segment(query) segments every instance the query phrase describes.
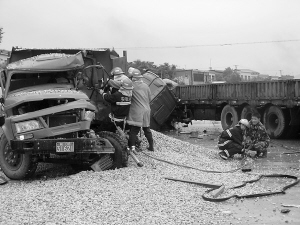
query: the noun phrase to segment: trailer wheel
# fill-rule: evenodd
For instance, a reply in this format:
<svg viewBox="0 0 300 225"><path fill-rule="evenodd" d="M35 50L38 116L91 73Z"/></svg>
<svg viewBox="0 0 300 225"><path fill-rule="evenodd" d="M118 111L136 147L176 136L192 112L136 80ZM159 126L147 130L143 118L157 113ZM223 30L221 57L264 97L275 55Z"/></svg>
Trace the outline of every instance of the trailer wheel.
<svg viewBox="0 0 300 225"><path fill-rule="evenodd" d="M235 108L229 105L226 105L223 109L221 113L221 120L222 128L224 129L228 129L228 128L233 126L237 124L238 122L238 114Z"/></svg>
<svg viewBox="0 0 300 225"><path fill-rule="evenodd" d="M126 147L127 145L123 139L116 134L111 132L103 131L98 133L99 136L106 139L112 144L115 149L115 153L111 155L113 162L113 166L110 168L112 169L126 167L128 164L128 155Z"/></svg>
<svg viewBox="0 0 300 225"><path fill-rule="evenodd" d="M250 107L252 106L248 105L244 107L241 113L241 119L248 119L246 120L250 121L253 113L258 113L257 109L254 107Z"/></svg>
<svg viewBox="0 0 300 225"><path fill-rule="evenodd" d="M15 180L19 180L29 178L33 176L36 170L38 162L33 158L31 154L25 153L26 154L17 153L13 152L5 135L3 133L0 140L0 166L5 175L9 178Z"/></svg>
<svg viewBox="0 0 300 225"><path fill-rule="evenodd" d="M288 122L286 118L285 113L280 107L276 106L270 106L265 110L263 120L264 118L264 123L267 132L270 137L276 139L284 137L286 129L288 128Z"/></svg>

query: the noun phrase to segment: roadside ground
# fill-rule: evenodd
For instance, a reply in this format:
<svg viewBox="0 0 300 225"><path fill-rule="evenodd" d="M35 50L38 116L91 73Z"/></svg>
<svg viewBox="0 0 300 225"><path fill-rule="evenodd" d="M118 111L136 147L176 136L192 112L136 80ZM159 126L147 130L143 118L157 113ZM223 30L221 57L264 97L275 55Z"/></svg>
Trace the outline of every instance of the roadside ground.
<svg viewBox="0 0 300 225"><path fill-rule="evenodd" d="M224 214L232 214L235 219L231 224L300 224L300 184L297 185L287 190L285 194L263 197L237 200L239 199L231 199L224 202L216 203L221 205ZM300 178L300 153L295 153L296 151L300 151L300 140L272 140L269 148L268 149L268 158L260 159L255 160L250 173L261 174L285 174L297 176ZM189 124L188 127L180 127L180 131L175 131L165 132L165 134L184 141L211 149L216 149L216 155L219 151L216 146L218 138L218 136L222 130L220 122L214 121L193 121L193 125ZM268 179L265 185L270 185L270 188L281 186L284 181L277 179ZM289 209L289 213L281 213L282 209ZM299 207L285 207L281 205L294 205ZM281 154L283 153L294 153L292 154ZM231 163L229 159L227 163Z"/></svg>

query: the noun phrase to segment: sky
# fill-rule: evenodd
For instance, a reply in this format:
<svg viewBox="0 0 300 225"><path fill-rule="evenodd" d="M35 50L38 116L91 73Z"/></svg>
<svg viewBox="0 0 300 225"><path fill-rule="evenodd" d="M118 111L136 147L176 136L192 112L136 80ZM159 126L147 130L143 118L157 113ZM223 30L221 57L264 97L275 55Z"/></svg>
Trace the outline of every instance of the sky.
<svg viewBox="0 0 300 225"><path fill-rule="evenodd" d="M174 64L179 68L207 70L211 67L218 70L222 70L228 67L240 69L249 69L273 76L292 75L300 79L300 0L187 0L183 1L167 0L37 0L0 0L0 25L4 32L0 49L10 50L14 46L30 48L114 48L121 56L126 49L129 63L135 60L150 61L157 65L165 63Z"/></svg>

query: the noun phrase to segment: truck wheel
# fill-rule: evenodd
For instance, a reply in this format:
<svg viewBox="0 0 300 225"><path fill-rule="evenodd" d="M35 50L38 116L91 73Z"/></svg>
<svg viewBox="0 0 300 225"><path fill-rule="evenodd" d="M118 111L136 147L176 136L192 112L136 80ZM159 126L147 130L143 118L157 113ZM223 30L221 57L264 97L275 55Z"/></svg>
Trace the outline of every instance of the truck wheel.
<svg viewBox="0 0 300 225"><path fill-rule="evenodd" d="M264 118L264 124L267 132L270 137L276 139L281 138L284 136L285 132L288 127L288 122L286 119L285 113L280 107L276 106L270 106L265 110L263 120Z"/></svg>
<svg viewBox="0 0 300 225"><path fill-rule="evenodd" d="M126 148L127 144L126 144L125 140L124 140L116 134L111 132L103 131L98 133L99 136L106 139L112 144L115 149L115 153L113 154L111 154L113 161L113 167L112 165L111 169L126 167L128 166L128 154Z"/></svg>
<svg viewBox="0 0 300 225"><path fill-rule="evenodd" d="M246 120L250 121L253 113L257 113L258 112L256 108L252 107L249 105L248 105L244 107L241 113L241 119L248 119Z"/></svg>
<svg viewBox="0 0 300 225"><path fill-rule="evenodd" d="M238 122L238 114L235 108L229 105L226 105L223 109L221 113L221 124L223 129L228 129L228 128L233 126L237 124Z"/></svg>
<svg viewBox="0 0 300 225"><path fill-rule="evenodd" d="M19 180L29 178L33 176L36 170L37 166L37 160L34 159L31 154L26 153L26 154L17 153L13 152L5 135L4 134L1 136L0 145L0 166L5 175L9 178L15 180Z"/></svg>

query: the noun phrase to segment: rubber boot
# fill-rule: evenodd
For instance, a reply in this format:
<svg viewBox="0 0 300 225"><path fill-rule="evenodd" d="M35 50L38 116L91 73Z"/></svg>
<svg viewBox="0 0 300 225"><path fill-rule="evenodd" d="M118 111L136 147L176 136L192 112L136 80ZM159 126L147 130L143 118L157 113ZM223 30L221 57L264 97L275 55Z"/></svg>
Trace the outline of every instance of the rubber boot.
<svg viewBox="0 0 300 225"><path fill-rule="evenodd" d="M149 144L149 147L147 149L150 151L154 151L154 143L151 131L150 132L150 128L148 133L147 131L145 132L144 130L145 137L146 137Z"/></svg>
<svg viewBox="0 0 300 225"><path fill-rule="evenodd" d="M154 151L154 146L153 139L149 141L148 139L149 145L148 150L150 151Z"/></svg>

